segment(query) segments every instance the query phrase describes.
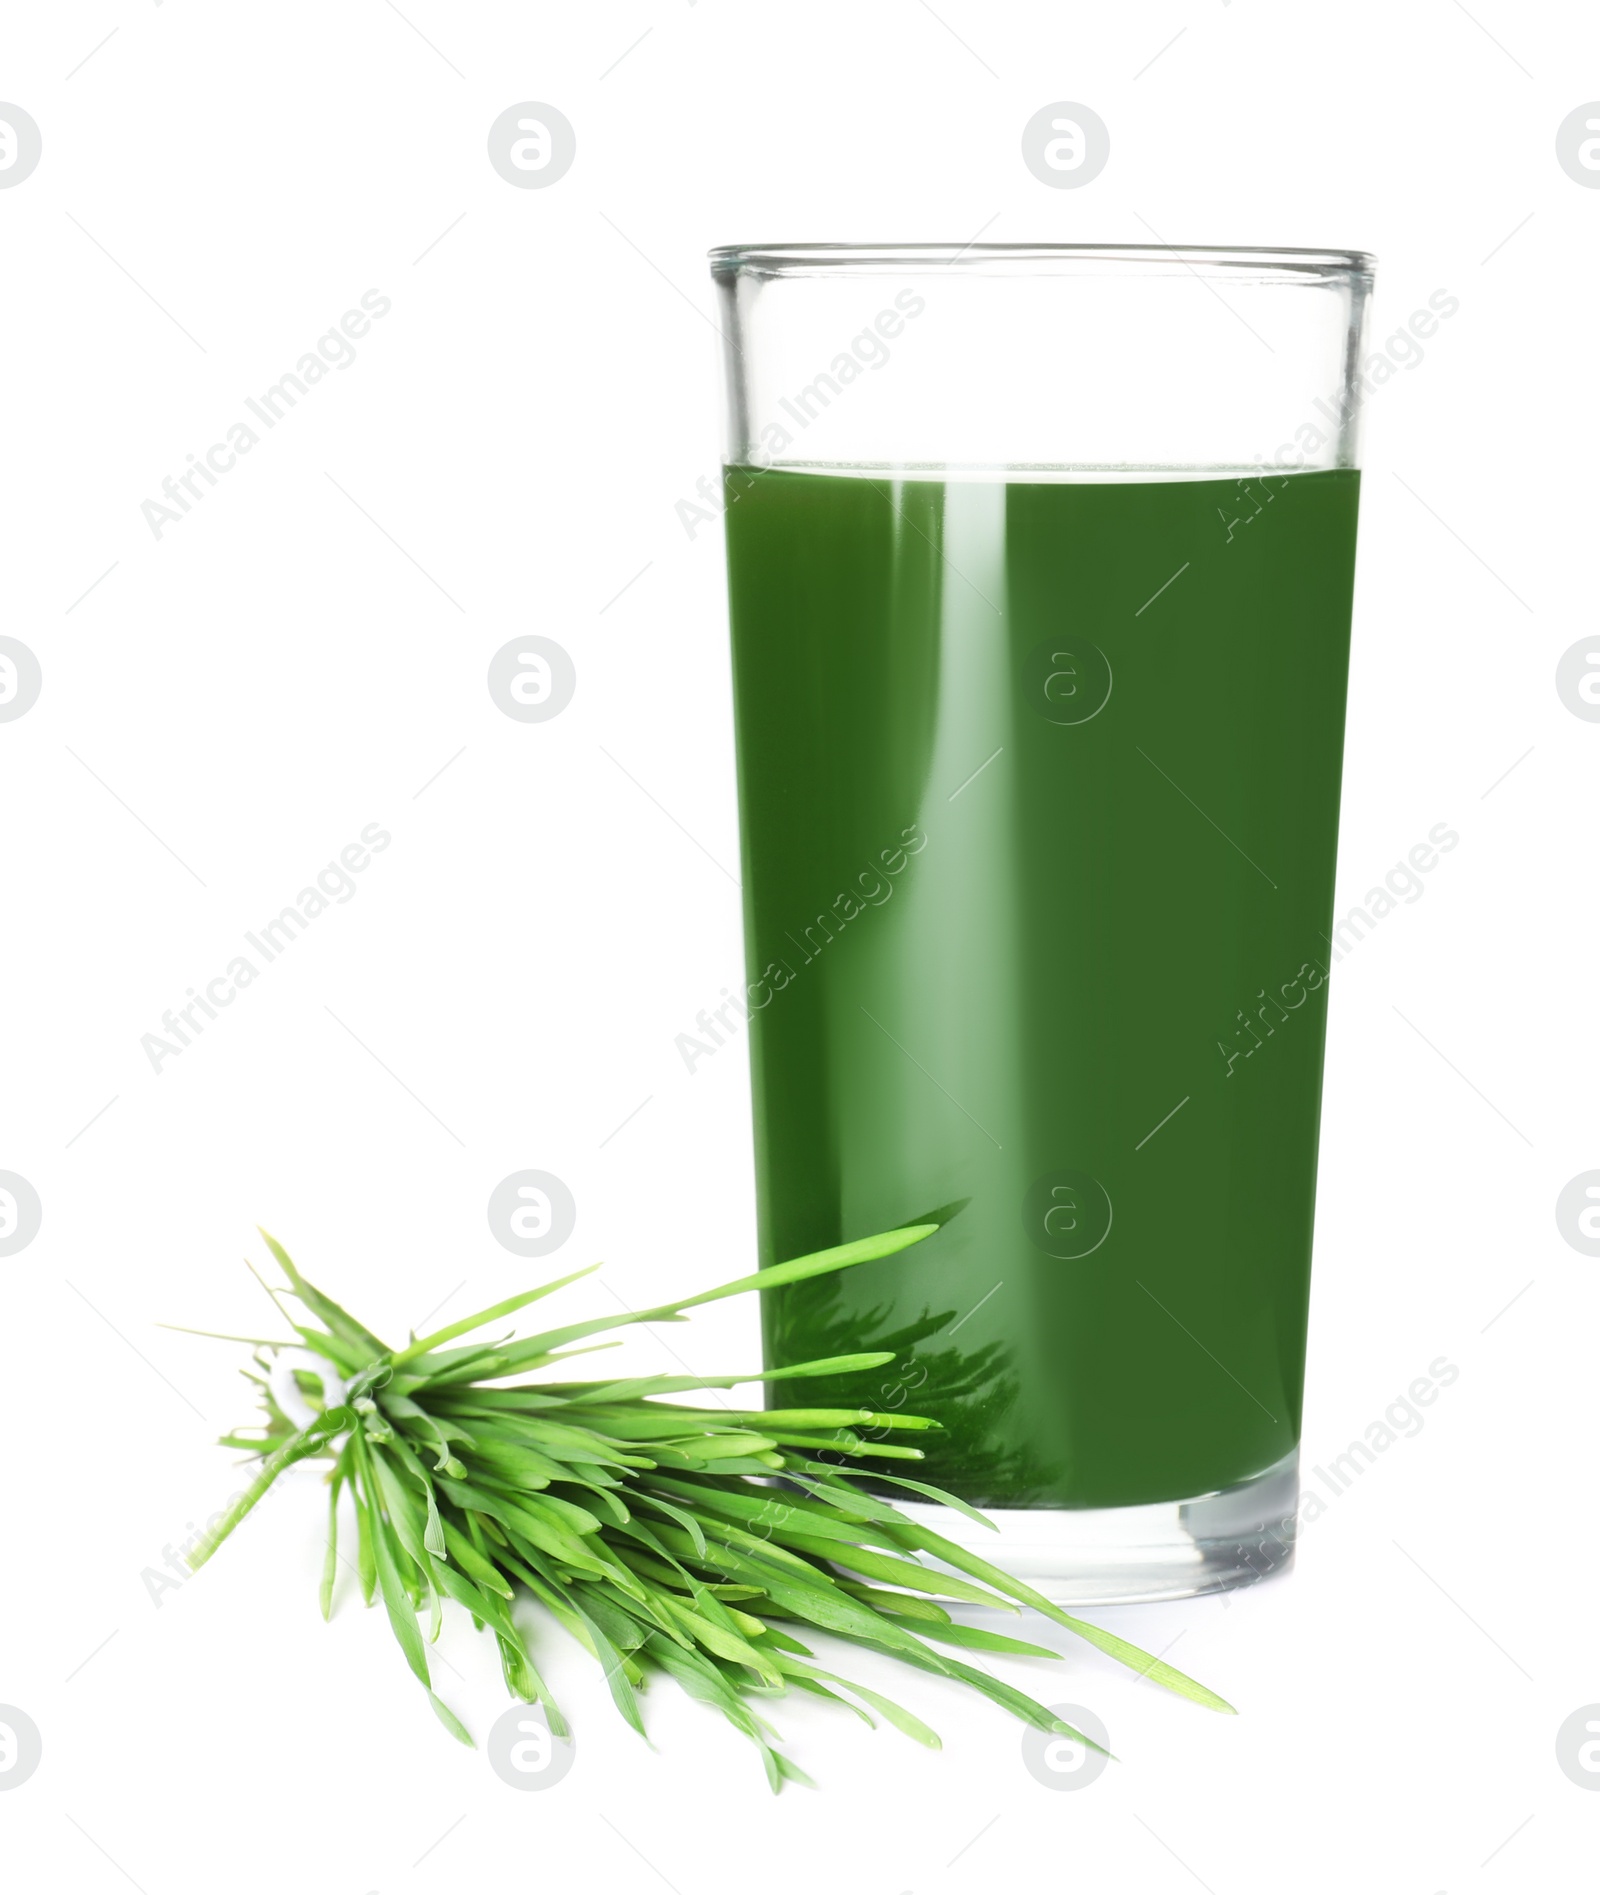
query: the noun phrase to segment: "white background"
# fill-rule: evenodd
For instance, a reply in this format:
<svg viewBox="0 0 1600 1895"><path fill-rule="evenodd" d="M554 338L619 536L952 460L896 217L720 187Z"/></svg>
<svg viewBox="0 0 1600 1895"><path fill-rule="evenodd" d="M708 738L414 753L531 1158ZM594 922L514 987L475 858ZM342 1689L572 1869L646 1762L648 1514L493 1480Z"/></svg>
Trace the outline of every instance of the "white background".
<svg viewBox="0 0 1600 1895"><path fill-rule="evenodd" d="M0 88L43 126L43 163L0 202L2 630L38 654L44 693L0 734L5 1024L0 1161L40 1192L42 1232L1 1264L0 1697L38 1722L44 1765L0 1802L0 1872L16 1890L401 1892L470 1886L892 1891L1038 1887L1457 1891L1590 1886L1600 1803L1557 1768L1557 1726L1600 1695L1595 1599L1593 1343L1600 1265L1561 1240L1555 1196L1600 1157L1593 1101L1596 727L1569 714L1553 688L1556 660L1593 625L1596 194L1557 167L1556 125L1600 90L1600 20L1576 6L1179 1L1095 9L966 0L540 6L109 1L12 10ZM154 1326L260 1330L258 1219L381 1332L502 1297L544 1273L493 1241L486 1197L515 1168L559 1173L579 1204L562 1265L609 1259L567 1302L581 1316L744 1269L754 1246L744 1047L685 1071L672 1042L742 969L720 533L686 537L673 509L717 463L719 383L705 248L751 239L987 238L1367 246L1380 256L1378 341L1443 287L1461 310L1370 405L1339 894L1348 907L1440 821L1462 842L1339 968L1333 987L1306 1426L1308 1462L1338 1453L1441 1354L1460 1379L1306 1534L1295 1575L1229 1599L1099 1615L1224 1691L1242 1715L1208 1716L1078 1651L1007 1674L1103 1718L1121 1762L1076 1794L1041 1788L999 1710L862 1660L942 1730L941 1755L802 1701L777 1719L821 1789L769 1797L750 1746L664 1683L649 1693L653 1753L615 1718L591 1665L551 1636L547 1667L578 1730L577 1765L559 1787L522 1797L436 1725L377 1612L316 1616L321 1502L314 1480L289 1488L196 1579L153 1602L143 1575L239 1482L215 1433L250 1416L237 1350ZM139 1042L372 821L394 838L338 905L157 1076ZM187 518L154 539L139 510L373 287L393 311ZM485 159L489 122L523 99L555 103L577 127L577 164L550 190L513 190ZM1084 190L1049 190L1022 165L1021 125L1058 98L1086 101L1111 127L1110 165ZM549 724L512 723L484 688L491 654L532 631L573 654L577 697ZM440 1688L480 1735L504 1704L487 1645L452 1624ZM699 1368L754 1361L754 1310L723 1305L671 1340ZM672 1366L644 1337L627 1360Z"/></svg>

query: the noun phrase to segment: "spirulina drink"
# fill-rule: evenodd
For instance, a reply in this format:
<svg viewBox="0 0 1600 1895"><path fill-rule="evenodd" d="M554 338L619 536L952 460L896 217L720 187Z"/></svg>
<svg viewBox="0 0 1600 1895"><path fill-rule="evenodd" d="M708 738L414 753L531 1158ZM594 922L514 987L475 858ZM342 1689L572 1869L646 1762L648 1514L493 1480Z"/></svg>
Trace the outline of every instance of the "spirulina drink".
<svg viewBox="0 0 1600 1895"><path fill-rule="evenodd" d="M731 467L726 483L760 1239L768 1263L938 1211L945 1229L904 1255L767 1297L764 1340L774 1364L877 1348L895 1358L868 1378L791 1388L784 1403L905 1408L942 1421L921 1473L973 1501L997 1507L1113 1507L1204 1494L1253 1477L1292 1452L1299 1434L1358 485L1353 469L1226 478L1066 476L1046 469L914 479L865 468L811 472Z"/></svg>

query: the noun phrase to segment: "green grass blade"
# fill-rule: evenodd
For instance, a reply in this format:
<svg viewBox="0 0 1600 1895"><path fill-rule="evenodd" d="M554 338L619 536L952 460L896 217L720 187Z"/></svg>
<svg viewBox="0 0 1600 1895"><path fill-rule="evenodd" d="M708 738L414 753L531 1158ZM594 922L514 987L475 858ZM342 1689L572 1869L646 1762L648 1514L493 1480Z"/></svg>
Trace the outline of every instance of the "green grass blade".
<svg viewBox="0 0 1600 1895"><path fill-rule="evenodd" d="M443 1523L447 1554L462 1570L479 1585L508 1600L514 1596L514 1589L495 1565L481 1553L449 1520Z"/></svg>
<svg viewBox="0 0 1600 1895"><path fill-rule="evenodd" d="M992 1591L945 1573L836 1540L816 1538L806 1533L781 1530L781 1542L816 1558L827 1559L870 1580L877 1580L915 1592L1015 1612L1018 1607Z"/></svg>
<svg viewBox="0 0 1600 1895"><path fill-rule="evenodd" d="M336 1435L353 1424L355 1417L347 1406L323 1413L266 1458L260 1471L241 1496L227 1509L218 1525L202 1534L185 1558L192 1572L198 1571L255 1506L282 1472L301 1461L322 1452Z"/></svg>
<svg viewBox="0 0 1600 1895"><path fill-rule="evenodd" d="M451 1734L469 1748L476 1748L474 1741L462 1722L430 1688L428 1695L431 1704L440 1721Z"/></svg>
<svg viewBox="0 0 1600 1895"><path fill-rule="evenodd" d="M578 1594L585 1589L574 1587L572 1591L573 1608L588 1628L596 1655L603 1667L608 1688L614 1704L627 1722L641 1737L648 1738L639 1704L628 1674L622 1652L602 1628L591 1611L587 1610L588 1599L580 1601Z"/></svg>
<svg viewBox="0 0 1600 1895"><path fill-rule="evenodd" d="M881 1613L909 1619L920 1624L948 1625L952 1622L950 1614L933 1600L912 1593L881 1589L856 1581L841 1578L838 1582L842 1590Z"/></svg>
<svg viewBox="0 0 1600 1895"><path fill-rule="evenodd" d="M288 1277L302 1303L316 1315L338 1339L366 1352L366 1359L388 1354L386 1347L379 1339L301 1275L282 1245L266 1231L258 1227L259 1232L275 1259Z"/></svg>
<svg viewBox="0 0 1600 1895"><path fill-rule="evenodd" d="M1060 1660L1061 1654L1052 1649L984 1629L951 1622L919 1627L920 1635L939 1643L996 1654Z"/></svg>
<svg viewBox="0 0 1600 1895"><path fill-rule="evenodd" d="M373 1541L379 1586L391 1627L412 1671L431 1694L431 1680L421 1631L414 1606L402 1580L392 1528L380 1516L373 1514Z"/></svg>
<svg viewBox="0 0 1600 1895"><path fill-rule="evenodd" d="M1237 1714L1234 1706L1212 1690L1133 1644L1102 1628L1075 1618L1056 1608L1047 1613L1087 1642L1154 1683L1207 1708L1231 1715Z"/></svg>
<svg viewBox="0 0 1600 1895"><path fill-rule="evenodd" d="M996 1523L975 1507L958 1497L936 1486L877 1470L860 1470L850 1469L849 1473L884 1482L916 1493L928 1500L951 1508L989 1531L998 1533L999 1529Z"/></svg>
<svg viewBox="0 0 1600 1895"><path fill-rule="evenodd" d="M942 1226L934 1223L921 1223L866 1237L801 1257L782 1262L716 1288L662 1306L665 1310L675 1313L746 1292L769 1290L896 1254L936 1233Z"/></svg>
<svg viewBox="0 0 1600 1895"><path fill-rule="evenodd" d="M598 1404L632 1401L704 1389L731 1388L749 1383L769 1383L793 1378L853 1373L887 1365L896 1359L893 1351L878 1351L820 1359L812 1362L724 1376L701 1377L693 1375L636 1377L630 1380L588 1385L569 1385L573 1401Z"/></svg>
<svg viewBox="0 0 1600 1895"><path fill-rule="evenodd" d="M319 1590L319 1606L325 1622L331 1618L333 1592L337 1574L338 1503L342 1477L342 1464L334 1470L330 1485L327 1541Z"/></svg>
<svg viewBox="0 0 1600 1895"><path fill-rule="evenodd" d="M523 1351L531 1355L616 1327L681 1320L686 1310L749 1291L771 1289L891 1255L935 1233L941 1226L929 1223L896 1230L781 1263L706 1292L641 1311L620 1312L531 1337L504 1352L509 1359L518 1360ZM517 1368L508 1368L507 1373L520 1372Z"/></svg>
<svg viewBox="0 0 1600 1895"><path fill-rule="evenodd" d="M925 1723L893 1700L851 1679L847 1679L825 1671L822 1676L831 1679L862 1699L905 1735L933 1750L942 1750L942 1743L937 1733Z"/></svg>
<svg viewBox="0 0 1600 1895"><path fill-rule="evenodd" d="M1214 1692L1163 1661L1117 1635L1072 1616L1032 1588L933 1531L909 1524L897 1530L903 1543L925 1551L1055 1621L1142 1676L1180 1696L1219 1712L1234 1714L1234 1707Z"/></svg>
<svg viewBox="0 0 1600 1895"><path fill-rule="evenodd" d="M598 1262L532 1290L519 1294L416 1340L390 1358L395 1367L427 1354L433 1350L490 1322L497 1321L552 1294L601 1268Z"/></svg>
<svg viewBox="0 0 1600 1895"><path fill-rule="evenodd" d="M358 1575L364 1603L369 1609L374 1600L377 1584L376 1558L374 1548L373 1516L358 1483L353 1478L350 1485L356 1508L358 1536Z"/></svg>

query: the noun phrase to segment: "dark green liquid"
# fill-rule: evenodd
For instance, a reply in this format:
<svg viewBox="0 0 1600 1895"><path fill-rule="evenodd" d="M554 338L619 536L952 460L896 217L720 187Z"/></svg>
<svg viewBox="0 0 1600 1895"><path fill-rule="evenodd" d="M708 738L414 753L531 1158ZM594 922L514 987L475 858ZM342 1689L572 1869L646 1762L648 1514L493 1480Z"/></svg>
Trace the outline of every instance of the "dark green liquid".
<svg viewBox="0 0 1600 1895"><path fill-rule="evenodd" d="M865 1376L789 1388L784 1403L906 1408L946 1424L920 1474L982 1504L1084 1507L1175 1500L1253 1476L1291 1451L1299 1432L1358 482L1345 471L1249 481L942 481L730 470L728 519L760 1235L768 1263L965 1203L943 1231L902 1256L767 1297L763 1329L770 1363L883 1347L896 1361Z"/></svg>

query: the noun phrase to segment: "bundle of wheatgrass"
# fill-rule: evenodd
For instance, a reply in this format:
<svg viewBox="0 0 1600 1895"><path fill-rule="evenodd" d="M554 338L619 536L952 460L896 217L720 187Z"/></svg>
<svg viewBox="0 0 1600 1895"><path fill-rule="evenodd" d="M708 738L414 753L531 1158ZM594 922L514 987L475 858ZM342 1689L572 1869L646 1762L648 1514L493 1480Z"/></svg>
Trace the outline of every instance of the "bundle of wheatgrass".
<svg viewBox="0 0 1600 1895"><path fill-rule="evenodd" d="M397 1640L443 1723L465 1743L473 1740L433 1691L419 1614L436 1640L446 1597L495 1634L509 1691L542 1706L554 1735L568 1727L535 1667L512 1605L521 1586L599 1661L619 1711L643 1735L637 1690L659 1671L717 1710L758 1746L772 1787L805 1775L772 1744L776 1734L749 1701L798 1689L839 1700L841 1688L925 1745L940 1741L920 1719L877 1692L822 1668L791 1628L813 1627L937 1675L959 1679L1031 1724L1088 1743L1038 1702L938 1647L1053 1658L1048 1649L954 1622L938 1600L1039 1611L1151 1680L1214 1710L1231 1709L1215 1694L1124 1640L1068 1615L1027 1586L912 1519L862 1485L902 1487L982 1521L964 1502L890 1470L921 1457L917 1448L859 1433L907 1435L938 1425L921 1417L859 1410L708 1410L663 1398L745 1383L877 1369L893 1358L880 1351L725 1377L655 1376L606 1381L515 1381L578 1352L563 1347L629 1324L679 1321L694 1306L871 1262L923 1240L939 1225L921 1223L779 1265L662 1307L572 1323L525 1338L447 1346L590 1273L577 1271L393 1350L302 1277L278 1242L265 1238L307 1320L291 1320L299 1343L259 1341L255 1371L268 1421L260 1432L223 1437L263 1461L257 1479L188 1556L194 1569L205 1563L285 1469L317 1455L332 1462L322 1612L331 1612L341 1493L353 1498L360 1582L368 1603L380 1592ZM271 1392L272 1353L285 1347L315 1351L327 1372L294 1371L312 1420L298 1429ZM927 1553L968 1578L922 1564Z"/></svg>

